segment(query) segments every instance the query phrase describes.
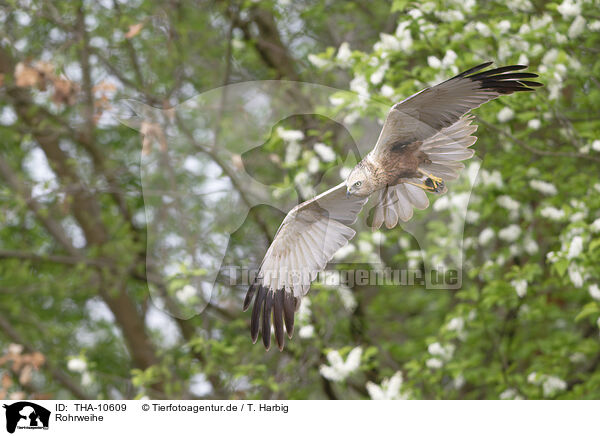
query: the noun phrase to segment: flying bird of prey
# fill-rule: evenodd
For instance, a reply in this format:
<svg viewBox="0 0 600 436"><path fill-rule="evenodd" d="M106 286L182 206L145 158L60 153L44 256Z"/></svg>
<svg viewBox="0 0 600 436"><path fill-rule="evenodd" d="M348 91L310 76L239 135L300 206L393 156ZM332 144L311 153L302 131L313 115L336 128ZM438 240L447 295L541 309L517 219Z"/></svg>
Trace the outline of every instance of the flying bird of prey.
<svg viewBox="0 0 600 436"><path fill-rule="evenodd" d="M261 264L255 280L249 288L243 306L244 312L254 302L251 317L251 339L256 342L260 330L265 348L270 349L272 321L277 345L281 351L284 345L284 325L288 338L292 337L294 325L294 314L299 308L301 300L308 292L311 283L339 249L346 245L356 232L350 227L371 194L377 193L378 201L374 209L373 228L379 228L384 222L387 228L393 228L400 220L407 221L413 216L413 208L424 209L430 205L426 192L441 194L447 191L445 181L456 179L464 165L460 162L471 157L475 153L469 147L475 143L473 116L468 113L483 104L502 95L520 91L531 91L542 84L526 79L535 78L537 74L517 71L528 68L520 64L482 71L493 63L488 62L465 71L442 83L425 89L394 105L389 112L375 146L353 169L345 181L323 193L293 208L284 219Z"/></svg>

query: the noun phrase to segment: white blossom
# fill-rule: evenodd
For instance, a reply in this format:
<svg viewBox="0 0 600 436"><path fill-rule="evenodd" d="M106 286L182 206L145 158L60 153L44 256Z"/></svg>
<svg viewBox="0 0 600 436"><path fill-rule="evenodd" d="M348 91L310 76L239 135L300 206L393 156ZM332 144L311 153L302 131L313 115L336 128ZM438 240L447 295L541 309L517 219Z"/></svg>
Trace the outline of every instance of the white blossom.
<svg viewBox="0 0 600 436"><path fill-rule="evenodd" d="M516 241L521 234L521 230L519 226L515 224L513 224L509 226L500 230L498 233L499 238L503 240L508 242L512 242Z"/></svg>
<svg viewBox="0 0 600 436"><path fill-rule="evenodd" d="M514 212L519 210L520 204L520 203L510 197L511 196L506 195L502 195L497 198L497 203L502 207L510 211Z"/></svg>
<svg viewBox="0 0 600 436"><path fill-rule="evenodd" d="M0 125L6 126L10 126L16 122L18 118L14 110L9 106L4 106L0 112Z"/></svg>
<svg viewBox="0 0 600 436"><path fill-rule="evenodd" d="M329 60L325 59L313 54L309 54L308 57L309 62L313 64L315 67L323 69L331 66L331 64Z"/></svg>
<svg viewBox="0 0 600 436"><path fill-rule="evenodd" d="M529 59L526 54L522 53L521 54L517 62L517 64L522 65L529 65Z"/></svg>
<svg viewBox="0 0 600 436"><path fill-rule="evenodd" d="M376 231L372 233L371 237L374 244L379 245L384 244L387 238L385 234L383 232L379 231Z"/></svg>
<svg viewBox="0 0 600 436"><path fill-rule="evenodd" d="M423 13L418 9L412 9L406 12L412 18L415 20L423 16Z"/></svg>
<svg viewBox="0 0 600 436"><path fill-rule="evenodd" d="M394 90L392 87L386 84L381 87L381 95L388 98L393 96L395 91Z"/></svg>
<svg viewBox="0 0 600 436"><path fill-rule="evenodd" d="M372 252L373 251L373 247L371 243L368 241L363 240L359 240L358 243L358 247L359 251L365 254L368 254Z"/></svg>
<svg viewBox="0 0 600 436"><path fill-rule="evenodd" d="M593 31L599 31L600 29L600 20L596 20L592 22L588 25L588 28Z"/></svg>
<svg viewBox="0 0 600 436"><path fill-rule="evenodd" d="M406 399L406 397L402 396L400 392L403 381L401 372L397 371L390 379L385 378L379 386L370 381L365 384L370 397L374 400L397 400Z"/></svg>
<svg viewBox="0 0 600 436"><path fill-rule="evenodd" d="M456 378L452 381L452 383L455 389L459 390L463 387L466 382L465 378L462 373L460 374L458 374Z"/></svg>
<svg viewBox="0 0 600 436"><path fill-rule="evenodd" d="M590 226L590 230L595 233L599 233L600 231L600 218L598 218L592 222Z"/></svg>
<svg viewBox="0 0 600 436"><path fill-rule="evenodd" d="M310 324L301 327L298 332L299 337L303 339L308 339L313 337L314 335L314 326Z"/></svg>
<svg viewBox="0 0 600 436"><path fill-rule="evenodd" d="M464 329L465 323L464 318L460 317L453 317L448 323L446 327L448 331L454 331L456 332L459 339L463 340L467 337L464 333Z"/></svg>
<svg viewBox="0 0 600 436"><path fill-rule="evenodd" d="M561 259L557 253L553 251L549 251L546 255L546 260L550 263L554 263L556 262Z"/></svg>
<svg viewBox="0 0 600 436"><path fill-rule="evenodd" d="M576 16L581 13L581 8L579 0L564 0L557 8L558 12L565 18Z"/></svg>
<svg viewBox="0 0 600 436"><path fill-rule="evenodd" d="M493 238L495 234L494 230L491 228L485 228L480 234L478 238L479 244L483 246L486 246Z"/></svg>
<svg viewBox="0 0 600 436"><path fill-rule="evenodd" d="M67 368L71 371L75 372L82 373L86 370L87 366L87 365L86 361L80 358L72 358L68 361L67 366Z"/></svg>
<svg viewBox="0 0 600 436"><path fill-rule="evenodd" d="M403 250L407 250L409 249L411 244L410 243L409 239L405 237L402 237L398 238L398 244Z"/></svg>
<svg viewBox="0 0 600 436"><path fill-rule="evenodd" d="M528 375L527 379L528 383L536 385L540 384L540 381L536 372L532 372Z"/></svg>
<svg viewBox="0 0 600 436"><path fill-rule="evenodd" d="M340 298L345 309L349 312L353 312L356 308L357 302L351 289L346 286L341 285L337 287L337 291Z"/></svg>
<svg viewBox="0 0 600 436"><path fill-rule="evenodd" d="M583 277L582 273L581 268L577 266L577 265L573 263L569 265L568 270L569 277L573 285L577 288L578 288L582 287L583 283Z"/></svg>
<svg viewBox="0 0 600 436"><path fill-rule="evenodd" d="M594 151L599 151L600 153L600 139L597 139L593 141L591 147Z"/></svg>
<svg viewBox="0 0 600 436"><path fill-rule="evenodd" d="M526 295L527 291L528 284L526 280L522 279L523 280L514 280L510 282L519 297L522 298Z"/></svg>
<svg viewBox="0 0 600 436"><path fill-rule="evenodd" d="M464 325L464 319L461 317L454 317L449 321L447 325L447 329L451 331L460 331L463 329Z"/></svg>
<svg viewBox="0 0 600 436"><path fill-rule="evenodd" d="M331 162L335 160L336 156L335 151L330 147L322 143L315 143L313 147L318 156L320 157L323 162Z"/></svg>
<svg viewBox="0 0 600 436"><path fill-rule="evenodd" d="M589 286L588 290L591 297L595 300L600 301L600 289L598 285L597 284L593 284Z"/></svg>
<svg viewBox="0 0 600 436"><path fill-rule="evenodd" d="M455 63L458 56L457 55L453 50L449 49L442 60L441 63L444 68L447 68L451 66Z"/></svg>
<svg viewBox="0 0 600 436"><path fill-rule="evenodd" d="M583 249L583 238L580 236L576 236L572 239L567 256L567 259L572 259L577 257L582 253Z"/></svg>
<svg viewBox="0 0 600 436"><path fill-rule="evenodd" d="M531 255L535 254L539 251L539 247L537 243L534 239L530 238L525 239L524 247L526 252Z"/></svg>
<svg viewBox="0 0 600 436"><path fill-rule="evenodd" d="M535 130L539 129L541 126L541 121L538 119L532 119L528 121L528 127Z"/></svg>
<svg viewBox="0 0 600 436"><path fill-rule="evenodd" d="M499 30L501 34L505 33L510 30L511 26L511 24L509 20L503 20L498 23L498 30Z"/></svg>
<svg viewBox="0 0 600 436"><path fill-rule="evenodd" d="M344 104L345 100L343 97L336 96L333 96L329 97L329 102L334 106L339 106L343 104Z"/></svg>
<svg viewBox="0 0 600 436"><path fill-rule="evenodd" d="M484 169L482 169L481 173L481 177L482 183L486 186L495 186L502 189L503 185L502 176L498 170L493 170L491 173Z"/></svg>
<svg viewBox="0 0 600 436"><path fill-rule="evenodd" d="M319 171L319 160L316 156L312 156L307 165L307 168L308 172L313 174Z"/></svg>
<svg viewBox="0 0 600 436"><path fill-rule="evenodd" d="M82 385L87 387L91 385L93 381L91 374L87 371L86 371L82 374L81 383Z"/></svg>
<svg viewBox="0 0 600 436"><path fill-rule="evenodd" d="M585 354L580 352L575 352L577 353L574 353L569 356L569 360L573 363L577 364L584 363L586 360L586 356Z"/></svg>
<svg viewBox="0 0 600 436"><path fill-rule="evenodd" d="M441 368L443 365L443 361L437 358L431 358L426 361L426 365L428 368L437 369Z"/></svg>
<svg viewBox="0 0 600 436"><path fill-rule="evenodd" d="M514 12L525 11L531 11L533 7L530 1L528 0L510 0L506 3L508 7L508 8Z"/></svg>
<svg viewBox="0 0 600 436"><path fill-rule="evenodd" d="M569 217L569 221L572 222L582 221L586 218L587 214L587 211L579 211L573 214Z"/></svg>
<svg viewBox="0 0 600 436"><path fill-rule="evenodd" d="M512 388L508 388L499 395L499 399L504 400L522 400L523 398L524 397L520 396L516 390Z"/></svg>
<svg viewBox="0 0 600 436"><path fill-rule="evenodd" d="M312 312L311 309L311 303L310 298L306 297L302 299L302 303L297 313L297 321L299 325L307 325L309 324Z"/></svg>
<svg viewBox="0 0 600 436"><path fill-rule="evenodd" d="M558 56L559 53L557 49L553 48L552 48L545 53L542 59L542 64L547 67L552 67Z"/></svg>
<svg viewBox="0 0 600 436"><path fill-rule="evenodd" d="M581 35L585 29L586 24L586 20L580 15L578 15L573 21L568 30L568 34L569 38L574 39Z"/></svg>
<svg viewBox="0 0 600 436"><path fill-rule="evenodd" d="M408 21L401 21L397 26L395 34L400 42L400 49L405 52L409 54L412 50L413 40L411 32L409 27L411 23Z"/></svg>
<svg viewBox="0 0 600 436"><path fill-rule="evenodd" d="M533 16L530 21L530 22L532 29L536 30L546 26L551 23L553 22L552 18L549 13L544 13L541 17Z"/></svg>
<svg viewBox="0 0 600 436"><path fill-rule="evenodd" d="M432 355L440 358L445 361L451 359L455 350L455 346L452 344L447 344L446 346L442 346L439 342L434 342L428 346L428 352Z"/></svg>
<svg viewBox="0 0 600 436"><path fill-rule="evenodd" d="M563 380L555 376L545 376L543 382L542 387L544 396L548 397L553 395L558 392L563 391L567 388L567 383Z"/></svg>
<svg viewBox="0 0 600 436"><path fill-rule="evenodd" d="M362 347L357 347L349 352L345 362L342 358L337 350L332 350L327 353L327 359L330 365L321 365L319 370L322 376L333 381L342 381L359 368L362 354Z"/></svg>
<svg viewBox="0 0 600 436"><path fill-rule="evenodd" d="M385 63L380 67L370 76L370 80L372 84L376 85L380 83L383 79L386 71L388 70L389 64Z"/></svg>
<svg viewBox="0 0 600 436"><path fill-rule="evenodd" d="M357 75L350 81L350 89L355 92L360 96L368 97L369 93L368 92L368 84L366 78L362 75Z"/></svg>
<svg viewBox="0 0 600 436"><path fill-rule="evenodd" d="M471 224L475 223L479 220L480 216L480 213L474 210L468 210L465 216L466 221Z"/></svg>
<svg viewBox="0 0 600 436"><path fill-rule="evenodd" d="M492 34L489 27L484 23L480 22L476 22L475 24L475 28L480 35L484 37L488 37L492 35Z"/></svg>
<svg viewBox="0 0 600 436"><path fill-rule="evenodd" d="M437 69L441 68L442 63L441 60L434 56L428 56L427 60L428 64L431 68Z"/></svg>
<svg viewBox="0 0 600 436"><path fill-rule="evenodd" d="M303 198L310 198L316 195L314 188L311 184L311 179L309 174L305 171L301 171L294 176L294 181Z"/></svg>
<svg viewBox="0 0 600 436"><path fill-rule="evenodd" d="M343 42L339 47L338 52L336 58L339 63L343 65L348 65L351 58L351 52L350 47L348 42Z"/></svg>
<svg viewBox="0 0 600 436"><path fill-rule="evenodd" d="M514 112L510 107L506 106L500 110L497 115L497 119L501 122L506 122L514 118Z"/></svg>
<svg viewBox="0 0 600 436"><path fill-rule="evenodd" d="M540 213L542 217L550 219L554 221L558 221L564 218L565 217L565 213L562 209L558 209L554 207L550 206L548 206L541 210Z"/></svg>
<svg viewBox="0 0 600 436"><path fill-rule="evenodd" d="M462 12L457 10L442 10L440 11L435 11L435 15L440 19L445 22L464 21L465 18Z"/></svg>
<svg viewBox="0 0 600 436"><path fill-rule="evenodd" d="M19 344L11 343L7 348L8 354L16 355L20 355L22 352L24 348L23 345Z"/></svg>
<svg viewBox="0 0 600 436"><path fill-rule="evenodd" d="M191 285L187 284L181 289L176 292L176 298L182 302L182 303L186 303L187 302L197 294L197 291L195 287Z"/></svg>
<svg viewBox="0 0 600 436"><path fill-rule="evenodd" d="M296 142L301 140L304 139L304 134L302 131L298 130L289 130L285 129L282 127L278 127L276 130L277 135L284 141L289 142Z"/></svg>
<svg viewBox="0 0 600 436"><path fill-rule="evenodd" d="M399 39L394 35L384 33L380 33L380 40L377 46L377 48L381 49L385 51L389 51L393 52L401 50L401 43Z"/></svg>
<svg viewBox="0 0 600 436"><path fill-rule="evenodd" d="M554 185L554 184L547 182L539 180L530 180L530 186L534 189L544 194L549 195L556 195L558 191Z"/></svg>
<svg viewBox="0 0 600 436"><path fill-rule="evenodd" d="M350 243L341 248L335 253L334 258L337 260L342 260L344 259L356 251L356 247L352 244Z"/></svg>

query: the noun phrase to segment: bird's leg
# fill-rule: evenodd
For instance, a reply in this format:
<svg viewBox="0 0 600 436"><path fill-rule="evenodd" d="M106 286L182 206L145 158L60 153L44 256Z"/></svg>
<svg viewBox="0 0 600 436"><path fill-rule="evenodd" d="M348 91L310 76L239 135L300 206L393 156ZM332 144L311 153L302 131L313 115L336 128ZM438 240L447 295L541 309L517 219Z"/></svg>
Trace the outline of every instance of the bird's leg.
<svg viewBox="0 0 600 436"><path fill-rule="evenodd" d="M433 175L425 171L420 168L416 169L422 174L429 178L433 183L433 189L437 188L437 185L439 185L443 184L443 179Z"/></svg>
<svg viewBox="0 0 600 436"><path fill-rule="evenodd" d="M434 192L434 188L430 186L424 185L426 184L422 184L406 181L408 182L403 182L415 186L427 191Z"/></svg>
<svg viewBox="0 0 600 436"><path fill-rule="evenodd" d="M419 168L417 171L425 176L423 183L405 182L411 184L424 190L438 194L444 193L446 188L443 179L435 176Z"/></svg>

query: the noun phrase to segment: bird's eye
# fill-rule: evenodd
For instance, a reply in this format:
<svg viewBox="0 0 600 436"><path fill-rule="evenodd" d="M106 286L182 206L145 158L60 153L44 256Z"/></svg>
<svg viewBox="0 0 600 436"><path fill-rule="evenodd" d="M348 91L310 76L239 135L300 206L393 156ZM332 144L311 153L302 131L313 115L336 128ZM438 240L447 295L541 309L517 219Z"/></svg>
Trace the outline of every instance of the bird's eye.
<svg viewBox="0 0 600 436"><path fill-rule="evenodd" d="M355 181L354 187L358 188L359 187L363 184L362 183L361 181L357 181L356 183Z"/></svg>

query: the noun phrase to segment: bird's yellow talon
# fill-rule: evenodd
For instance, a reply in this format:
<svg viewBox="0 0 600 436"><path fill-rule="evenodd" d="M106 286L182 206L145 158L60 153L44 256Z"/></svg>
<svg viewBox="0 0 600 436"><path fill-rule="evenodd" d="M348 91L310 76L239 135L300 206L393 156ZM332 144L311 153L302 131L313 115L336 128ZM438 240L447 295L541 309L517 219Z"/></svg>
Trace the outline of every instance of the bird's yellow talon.
<svg viewBox="0 0 600 436"><path fill-rule="evenodd" d="M435 176L431 174L428 174L428 176L433 182L437 184L441 184L443 183L443 179L439 177Z"/></svg>
<svg viewBox="0 0 600 436"><path fill-rule="evenodd" d="M426 176L430 179L432 183L434 188L437 189L439 185L443 185L443 179L439 177L433 175L419 168L418 171L422 174Z"/></svg>

